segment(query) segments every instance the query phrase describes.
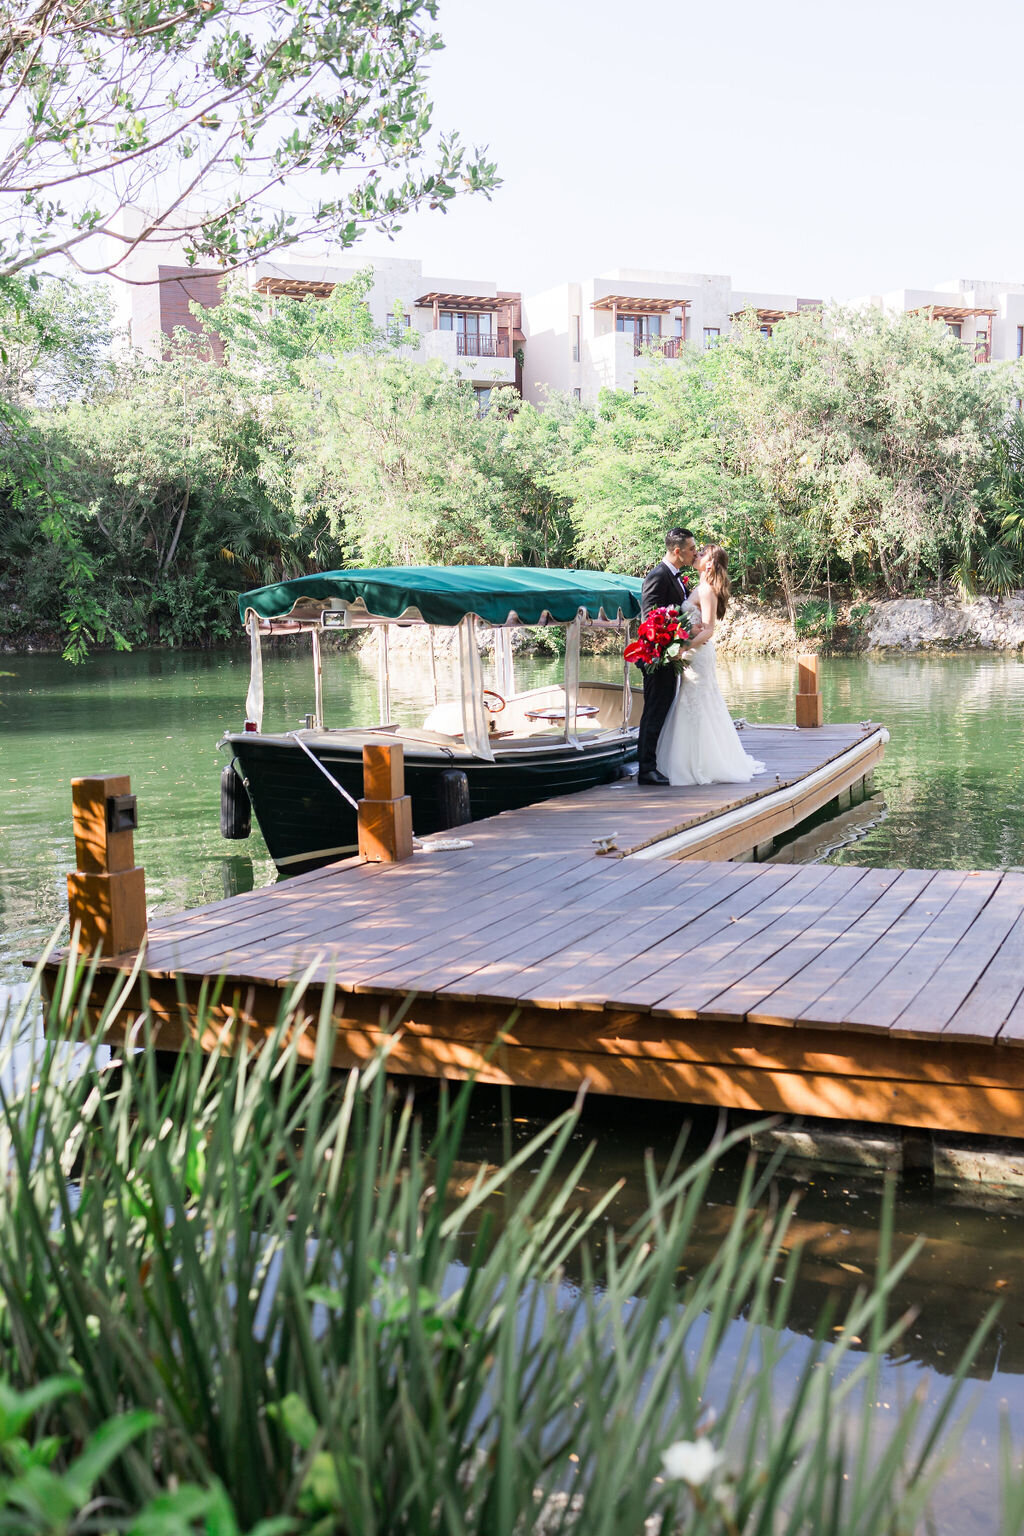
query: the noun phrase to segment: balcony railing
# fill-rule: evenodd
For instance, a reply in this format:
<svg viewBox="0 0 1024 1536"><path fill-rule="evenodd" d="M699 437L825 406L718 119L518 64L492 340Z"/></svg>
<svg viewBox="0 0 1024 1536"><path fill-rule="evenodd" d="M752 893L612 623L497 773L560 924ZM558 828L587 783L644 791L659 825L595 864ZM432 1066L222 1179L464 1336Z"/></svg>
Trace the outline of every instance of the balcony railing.
<svg viewBox="0 0 1024 1536"><path fill-rule="evenodd" d="M991 360L991 344L986 340L979 340L975 342L966 342L963 344L973 349L973 359L976 364L988 364Z"/></svg>
<svg viewBox="0 0 1024 1536"><path fill-rule="evenodd" d="M509 355L509 342L507 336L491 334L480 334L457 332L457 355L472 357L501 357L506 359Z"/></svg>
<svg viewBox="0 0 1024 1536"><path fill-rule="evenodd" d="M634 356L640 356L648 351L657 353L666 358L679 358L682 341L680 337L664 337L656 335L634 335Z"/></svg>

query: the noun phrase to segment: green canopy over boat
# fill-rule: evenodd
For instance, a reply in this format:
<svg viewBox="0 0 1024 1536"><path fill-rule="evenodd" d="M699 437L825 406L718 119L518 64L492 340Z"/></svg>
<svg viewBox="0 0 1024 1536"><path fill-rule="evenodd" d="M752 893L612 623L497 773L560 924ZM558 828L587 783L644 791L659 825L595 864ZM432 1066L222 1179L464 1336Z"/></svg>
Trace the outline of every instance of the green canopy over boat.
<svg viewBox="0 0 1024 1536"><path fill-rule="evenodd" d="M472 566L414 566L323 572L256 589L239 597L239 611L244 622L250 610L262 619L271 620L328 609L390 620L419 619L430 625L455 626L469 613L494 626L513 624L571 623L582 608L590 619L631 619L640 615L641 580L629 576L602 572L536 568Z"/></svg>

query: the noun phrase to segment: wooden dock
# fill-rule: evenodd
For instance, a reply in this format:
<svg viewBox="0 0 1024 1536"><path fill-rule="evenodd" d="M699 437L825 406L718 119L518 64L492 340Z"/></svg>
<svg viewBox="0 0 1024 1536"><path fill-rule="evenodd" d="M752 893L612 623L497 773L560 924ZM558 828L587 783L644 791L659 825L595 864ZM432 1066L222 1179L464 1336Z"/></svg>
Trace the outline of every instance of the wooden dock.
<svg viewBox="0 0 1024 1536"><path fill-rule="evenodd" d="M596 1092L1004 1135L1024 1135L1024 1035L1024 875L994 872L928 871L731 862L863 779L884 748L879 727L833 727L811 732L758 731L749 744L770 770L750 785L662 790L626 782L505 814L460 830L472 846L448 851L428 844L407 863L380 866L351 860L152 925L143 964L152 1007L171 1046L190 1025L201 991L225 976L214 1022L243 1021L258 1034L272 1027L287 985L304 974L309 1011L315 1018L325 986L334 986L335 1060L340 1067L364 1061L387 1039L394 1072L572 1089L588 1078ZM102 972L126 970L133 957L102 962ZM609 856L595 853L599 840L617 845Z"/></svg>

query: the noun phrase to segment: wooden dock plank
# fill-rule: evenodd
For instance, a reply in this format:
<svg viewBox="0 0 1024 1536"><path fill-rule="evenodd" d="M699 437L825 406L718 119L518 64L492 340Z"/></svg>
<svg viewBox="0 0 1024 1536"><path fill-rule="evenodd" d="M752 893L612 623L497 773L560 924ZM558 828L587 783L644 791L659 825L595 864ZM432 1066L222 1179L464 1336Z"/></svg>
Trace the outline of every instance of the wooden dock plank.
<svg viewBox="0 0 1024 1536"><path fill-rule="evenodd" d="M822 887L835 883L841 890L849 882L836 880L843 870L818 865L799 868L783 888L739 919L718 939L704 944L689 957L693 961L682 978L653 1005L652 1011L658 1016L695 1017L728 984L738 979L773 953L780 945L801 932L821 909Z"/></svg>
<svg viewBox="0 0 1024 1536"><path fill-rule="evenodd" d="M811 962L874 907L896 877L896 871L863 869L859 880L815 920L802 934L716 997L702 1011L703 1015L721 1019L750 1019L757 1022L794 1022L775 1018L766 1021L762 1012L766 999L792 980Z"/></svg>
<svg viewBox="0 0 1024 1536"><path fill-rule="evenodd" d="M655 888L641 891L638 903L630 902L626 912L618 912L611 921L587 936L586 941L565 949L543 965L530 968L523 976L516 994L519 1001L553 1009L578 1004L592 992L599 978L680 932L754 878L756 865L720 865L686 862L687 879L681 881L677 869L670 866L671 876Z"/></svg>
<svg viewBox="0 0 1024 1536"><path fill-rule="evenodd" d="M463 1000L511 997L507 983L529 966L548 959L566 944L584 937L603 924L607 912L617 910L633 891L665 873L656 866L622 863L608 867L607 890L601 903L601 893L590 892L581 906L567 910L559 904L544 903L521 928L486 944L474 946L473 951L452 963L446 960L422 979L420 986L442 995Z"/></svg>
<svg viewBox="0 0 1024 1536"><path fill-rule="evenodd" d="M990 899L935 971L894 1021L890 1032L895 1036L906 1034L920 1038L930 1034L945 1033L947 1026L989 968L1024 909L1024 875L1004 873ZM1004 1021L1003 1016L995 1017L992 1011L975 1008L969 1027L965 1018L957 1031L958 1037L994 1039Z"/></svg>
<svg viewBox="0 0 1024 1536"><path fill-rule="evenodd" d="M824 991L802 1018L816 1027L832 1025L845 1026L849 1021L849 1015L909 951L962 884L965 877L961 871L932 872L920 892L860 957L854 969L848 970ZM868 1023L861 1027L887 1028L882 1024Z"/></svg>
<svg viewBox="0 0 1024 1536"><path fill-rule="evenodd" d="M757 878L743 885L710 912L681 927L671 945L660 944L644 951L600 980L594 994L602 1007L614 1009L651 1008L675 988L681 969L696 962L719 935L732 935L734 925L751 913L757 913L777 891L789 883L798 874L795 866L765 866L756 869Z"/></svg>
<svg viewBox="0 0 1024 1536"><path fill-rule="evenodd" d="M866 913L857 918L851 928L832 940L826 949L759 1006L757 1022L802 1025L811 1023L814 1002L854 966L860 958L909 906L933 877L933 871L888 871L895 877L889 888Z"/></svg>
<svg viewBox="0 0 1024 1536"><path fill-rule="evenodd" d="M950 899L922 933L912 948L888 971L883 979L856 1006L847 1009L847 1023L892 1030L895 1021L933 974L989 901L1001 878L998 872L972 872L967 874ZM996 1031L989 1029L989 1039Z"/></svg>
<svg viewBox="0 0 1024 1536"><path fill-rule="evenodd" d="M284 971L292 975L316 960L318 980L329 976L347 989L363 976L388 967L392 953L428 950L432 955L470 910L479 920L491 897L509 910L530 910L539 886L549 882L560 888L584 881L586 872L577 855L532 857L508 879L498 866L490 866L479 883L463 888L457 876L443 886L430 888L431 900L412 890L401 890L385 908L378 905L360 911L351 921L318 928L313 926L275 936L272 944L235 952L233 965L244 965L246 976L268 976Z"/></svg>

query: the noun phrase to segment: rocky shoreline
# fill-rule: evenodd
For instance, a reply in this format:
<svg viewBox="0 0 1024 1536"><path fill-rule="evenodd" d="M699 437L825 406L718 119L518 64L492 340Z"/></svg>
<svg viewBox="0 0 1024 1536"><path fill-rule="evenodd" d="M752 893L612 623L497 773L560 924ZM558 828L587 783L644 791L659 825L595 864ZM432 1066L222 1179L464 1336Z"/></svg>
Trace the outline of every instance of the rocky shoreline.
<svg viewBox="0 0 1024 1536"><path fill-rule="evenodd" d="M838 620L827 640L819 631L797 635L784 606L741 598L734 601L718 633L718 651L725 655L790 657L801 651L828 650L837 654L880 653L1024 652L1024 591L1001 598L981 597L969 602L950 597L885 599L855 604L837 604ZM513 647L524 654L560 654L561 630L515 631ZM613 629L584 630L582 645L583 654L616 654L623 646L623 634ZM389 647L396 655L425 653L425 633L417 627L392 630ZM0 644L0 655L59 653L61 647L54 635L41 635L21 645ZM455 633L436 632L436 653L439 659L457 646ZM342 647L376 645L372 634L338 636ZM493 648L492 631L480 625L479 647L484 655ZM158 646L140 646L135 649L166 649Z"/></svg>
<svg viewBox="0 0 1024 1536"><path fill-rule="evenodd" d="M787 612L780 607L741 600L734 603L722 626L719 651L735 655L793 655L799 650L826 648L838 653L1003 651L1024 651L1024 591L1001 598L979 597L969 602L948 597L886 599L854 605L839 605L838 623L827 646L820 635L796 635Z"/></svg>

